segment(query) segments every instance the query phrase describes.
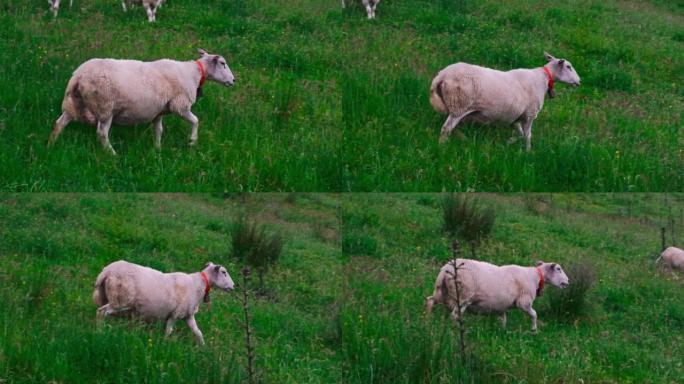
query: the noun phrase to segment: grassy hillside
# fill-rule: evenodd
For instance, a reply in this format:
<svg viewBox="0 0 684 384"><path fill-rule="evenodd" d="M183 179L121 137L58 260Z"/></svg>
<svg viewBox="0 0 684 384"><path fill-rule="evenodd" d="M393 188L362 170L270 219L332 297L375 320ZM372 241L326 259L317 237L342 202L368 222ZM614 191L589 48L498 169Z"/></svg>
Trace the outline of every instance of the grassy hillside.
<svg viewBox="0 0 684 384"><path fill-rule="evenodd" d="M531 334L529 317L518 310L509 311L507 328L502 329L496 317L465 315L470 356L464 366L458 360L457 330L443 311L436 311L434 316L427 318L422 314L425 297L432 294L434 280L440 267L450 258L449 243L441 231L441 197L436 195L353 194L343 198L343 228L342 245L348 261L341 318L342 343L349 383L446 383L458 378L461 382L524 383L676 383L684 376L683 354L684 306L683 275L657 271L653 263L660 248L659 226L667 222L668 211L676 219L675 241L681 246L684 241L684 229L680 217L684 204L684 196L646 195L481 195L482 205L494 208L497 215L492 235L478 251L478 258L500 264L532 265L538 259L557 262L567 268L580 260L594 266L598 278L595 288L588 293L589 309L579 316L553 315L551 300L557 297L558 290L550 286L534 305L542 325L537 335Z"/></svg>
<svg viewBox="0 0 684 384"><path fill-rule="evenodd" d="M332 196L319 195L311 196L263 195L228 200L202 195L113 195L97 194L71 195L4 195L0 201L0 303L0 383L193 383L238 383L244 381L244 338L241 327L242 309L237 299L242 283L238 278L240 266L228 257L229 247L228 227L238 215L246 213L284 236L285 248L279 265L266 279L267 296L252 302L257 358L256 366L264 382L293 383L327 383L340 381L341 369L334 356L335 313L328 310L341 285L341 262L338 240L337 200ZM91 298L94 281L102 266L122 258L165 271L197 271L208 261L224 264L238 285L237 293L212 292L212 310L202 307L196 317L207 344L203 347L196 346L193 335L183 321L179 322L169 340L164 339L162 323L146 325L114 319L98 330L95 323L95 306Z"/></svg>
<svg viewBox="0 0 684 384"><path fill-rule="evenodd" d="M684 20L682 2L654 1L515 1L502 6L495 0L393 0L380 3L377 20L368 23L359 4L342 11L339 1L303 0L171 0L159 11L156 25L148 24L141 8L124 14L118 2L109 0L76 0L72 11L64 6L57 21L52 20L44 0L18 1L0 0L0 177L0 189L15 191L341 191L434 191L438 190L537 191L670 191L683 189L682 85ZM70 74L82 62L92 57L193 59L198 46L225 55L239 82L231 90L211 83L194 109L200 120L198 147L186 147L189 125L177 117L167 118L161 153L154 150L151 126L113 127L111 136L119 157L111 157L101 150L93 128L79 124L68 126L53 150L44 147L54 120L59 116L61 99ZM525 153L520 144L506 145L511 129L465 126L467 140L436 144L443 119L428 103L429 81L438 70L453 62L466 61L500 69L541 66L543 49L572 61L584 81L578 90L559 85L557 99L548 101L533 128L533 152Z"/></svg>

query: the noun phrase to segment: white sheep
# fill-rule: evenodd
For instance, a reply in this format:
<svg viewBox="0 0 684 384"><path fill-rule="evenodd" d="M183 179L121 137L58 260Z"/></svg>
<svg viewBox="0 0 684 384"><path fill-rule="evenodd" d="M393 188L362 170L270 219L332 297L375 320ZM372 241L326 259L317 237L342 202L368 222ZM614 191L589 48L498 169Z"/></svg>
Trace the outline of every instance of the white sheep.
<svg viewBox="0 0 684 384"><path fill-rule="evenodd" d="M58 13L61 0L48 0L48 2L53 13L53 16L56 17ZM70 9L73 5L73 0L70 0L69 7L70 5Z"/></svg>
<svg viewBox="0 0 684 384"><path fill-rule="evenodd" d="M127 6L138 5L143 5L147 13L149 22L156 22L156 10L161 7L164 0L121 0L122 7L125 13L127 10Z"/></svg>
<svg viewBox="0 0 684 384"><path fill-rule="evenodd" d="M557 59L545 52L544 56L548 62L545 66L532 69L517 69L505 72L465 63L452 64L439 72L432 82L430 100L434 110L449 115L441 130L440 142L444 142L460 121L469 121L481 123L501 122L513 125L521 137L525 137L526 151L531 149L532 124L542 108L546 94L553 98L555 95L554 82L558 81L579 87L580 79L570 62L564 59ZM457 136L463 137L462 133L456 128ZM511 142L518 139L513 137Z"/></svg>
<svg viewBox="0 0 684 384"><path fill-rule="evenodd" d="M153 122L155 130L155 144L158 149L161 145L162 119L165 114L175 113L192 124L190 139L190 146L197 142L198 119L190 110L201 92L205 79L229 86L234 84L235 79L225 60L222 56L210 54L201 48L199 60L183 62L165 59L152 62L145 62L132 60L94 59L89 60L77 68L68 83L62 105L62 113L54 125L48 144L52 146L66 125L73 120L96 126L98 135L104 148L116 154L109 141L109 131L112 123L123 125L132 125Z"/></svg>
<svg viewBox="0 0 684 384"><path fill-rule="evenodd" d="M198 312L201 301L208 302L211 288L215 287L228 291L234 289L234 282L223 266L207 263L204 269L200 272L189 274L179 272L165 273L146 267L120 260L105 267L97 277L93 294L93 300L98 307L97 312L98 322L102 322L106 316L121 314L129 314L144 320L166 320L165 335L170 336L175 320L184 319L196 337L199 344L204 344L203 336L195 321L194 315Z"/></svg>
<svg viewBox="0 0 684 384"><path fill-rule="evenodd" d="M368 19L375 19L375 14L376 8L380 0L362 0L362 2L366 10ZM346 1L342 0L342 7L345 8L346 6Z"/></svg>
<svg viewBox="0 0 684 384"><path fill-rule="evenodd" d="M532 331L537 332L537 315L532 305L536 297L541 295L545 281L560 288L566 288L569 284L569 279L559 264L538 262L536 267L525 267L514 265L497 266L486 262L467 259L456 259L458 269L455 275L453 260L442 267L436 280L433 295L426 298L426 309L429 314L435 304L444 304L452 311L453 320L457 320L467 309L472 312L488 314L498 314L504 327L506 323L506 310L516 307L527 313L532 321ZM456 285L458 281L461 306L458 311Z"/></svg>
<svg viewBox="0 0 684 384"><path fill-rule="evenodd" d="M684 272L684 250L672 246L665 249L661 254L656 261L656 263L662 262L669 267L674 269L678 269Z"/></svg>

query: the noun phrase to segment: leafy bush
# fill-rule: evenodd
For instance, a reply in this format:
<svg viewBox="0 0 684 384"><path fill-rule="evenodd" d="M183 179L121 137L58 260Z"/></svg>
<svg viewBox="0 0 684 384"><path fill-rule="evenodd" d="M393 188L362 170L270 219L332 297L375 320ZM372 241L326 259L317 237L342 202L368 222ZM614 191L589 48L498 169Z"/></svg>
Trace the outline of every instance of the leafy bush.
<svg viewBox="0 0 684 384"><path fill-rule="evenodd" d="M265 228L254 222L250 222L243 217L234 224L231 230L232 240L232 257L253 268L257 271L259 278L259 287L262 291L264 287L264 276L270 267L276 263L282 253L283 241L279 235L266 233Z"/></svg>
<svg viewBox="0 0 684 384"><path fill-rule="evenodd" d="M587 300L587 293L592 289L596 282L597 277L595 271L595 267L589 260L581 260L569 265L565 270L570 280L570 284L566 289L560 290L557 289L549 290L549 311L551 315L559 319L566 320L574 320L587 314L589 307L589 303Z"/></svg>
<svg viewBox="0 0 684 384"><path fill-rule="evenodd" d="M493 227L496 215L493 209L489 208L481 208L479 202L476 198L470 198L464 194L448 194L444 199L442 204L443 214L443 230L453 236L459 237L473 246L478 244L484 239L489 236Z"/></svg>
<svg viewBox="0 0 684 384"><path fill-rule="evenodd" d="M363 255L372 256L376 254L377 248L377 242L373 237L366 234L347 232L342 236L342 252L346 255Z"/></svg>

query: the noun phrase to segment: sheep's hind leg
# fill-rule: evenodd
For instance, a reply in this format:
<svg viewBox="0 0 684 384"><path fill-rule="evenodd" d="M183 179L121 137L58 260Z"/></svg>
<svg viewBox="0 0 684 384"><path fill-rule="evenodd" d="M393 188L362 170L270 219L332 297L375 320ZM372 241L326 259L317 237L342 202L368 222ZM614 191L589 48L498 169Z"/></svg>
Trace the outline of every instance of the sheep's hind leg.
<svg viewBox="0 0 684 384"><path fill-rule="evenodd" d="M460 308L460 312L458 309L458 305L455 305L451 313L451 314L453 321L457 322L461 316L463 316L469 304L470 303L463 303L462 301Z"/></svg>
<svg viewBox="0 0 684 384"><path fill-rule="evenodd" d="M108 137L113 117L110 116L107 120L103 121L98 121L97 128L97 133L102 145L104 149L112 153L110 154L117 155L111 144Z"/></svg>
<svg viewBox="0 0 684 384"><path fill-rule="evenodd" d="M198 118L189 110L180 113L180 116L187 121L192 124L191 133L189 143L190 147L196 144L198 137Z"/></svg>
<svg viewBox="0 0 684 384"><path fill-rule="evenodd" d="M48 146L53 145L65 127L65 126L69 124L73 119L67 112L63 112L61 116L57 120L54 124L53 130L49 138L48 142Z"/></svg>
<svg viewBox="0 0 684 384"><path fill-rule="evenodd" d="M98 324L101 324L106 316L108 316L116 314L123 312L129 311L130 309L129 307L119 308L112 308L109 303L98 308L97 313L97 318Z"/></svg>
<svg viewBox="0 0 684 384"><path fill-rule="evenodd" d="M165 329L165 336L168 337L170 336L173 331L173 327L176 319L170 318L168 320L167 318Z"/></svg>
<svg viewBox="0 0 684 384"><path fill-rule="evenodd" d="M161 115L157 117L156 117L154 121L155 137L155 146L157 149L161 149L161 138L163 130L162 120L162 116Z"/></svg>
<svg viewBox="0 0 684 384"><path fill-rule="evenodd" d="M457 125L464 117L473 112L474 111L469 111L459 116L455 116L450 114L445 122L442 127L439 142L444 143L447 139L449 135L454 129ZM456 135L461 139L465 139L465 136L460 130L456 129Z"/></svg>
<svg viewBox="0 0 684 384"><path fill-rule="evenodd" d="M201 332L196 323L194 316L190 316L186 321L188 325L191 329L192 331L195 335L199 344L204 345L204 341L202 332Z"/></svg>

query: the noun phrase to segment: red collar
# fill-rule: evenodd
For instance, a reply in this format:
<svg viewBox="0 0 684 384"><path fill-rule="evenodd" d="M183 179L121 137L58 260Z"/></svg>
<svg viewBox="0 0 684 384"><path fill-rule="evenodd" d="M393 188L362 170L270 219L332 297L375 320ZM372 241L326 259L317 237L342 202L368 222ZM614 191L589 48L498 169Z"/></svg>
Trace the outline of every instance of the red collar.
<svg viewBox="0 0 684 384"><path fill-rule="evenodd" d="M547 82L548 91L552 91L554 87L554 79L549 69L545 66L543 68L548 78L548 84Z"/></svg>
<svg viewBox="0 0 684 384"><path fill-rule="evenodd" d="M209 293L211 288L211 285L205 272L202 271L201 274L202 279L206 285L204 294L205 298Z"/></svg>
<svg viewBox="0 0 684 384"><path fill-rule="evenodd" d="M540 279L537 290L536 295L539 296L540 296L544 286L544 275L542 271L539 267L536 267L536 270L538 274Z"/></svg>
<svg viewBox="0 0 684 384"><path fill-rule="evenodd" d="M195 62L196 62L199 68L201 73L201 77L199 85L200 89L202 87L205 81L206 77L206 72L204 68L204 66L200 60L196 60Z"/></svg>

